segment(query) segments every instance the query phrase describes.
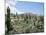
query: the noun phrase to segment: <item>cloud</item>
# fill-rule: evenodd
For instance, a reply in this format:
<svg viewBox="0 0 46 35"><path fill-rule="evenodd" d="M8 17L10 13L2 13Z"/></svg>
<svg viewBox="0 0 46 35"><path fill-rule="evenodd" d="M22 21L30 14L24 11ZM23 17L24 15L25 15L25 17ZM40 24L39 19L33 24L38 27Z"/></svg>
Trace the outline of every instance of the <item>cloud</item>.
<svg viewBox="0 0 46 35"><path fill-rule="evenodd" d="M16 3L15 2L17 1L13 0L6 0L6 8L9 6L11 13L16 14L16 12L19 14L23 14L25 12L21 12L17 10L15 6L16 6Z"/></svg>
<svg viewBox="0 0 46 35"><path fill-rule="evenodd" d="M11 0L6 0L6 9L9 5L11 12L12 13L16 14L16 12L19 14L23 14L25 12L22 12L16 9L16 2L17 4L16 0ZM41 14L39 12L35 13L37 12L32 12L35 14ZM30 1L31 3L31 0L24 0L26 1ZM23 0L17 0L18 1L25 1ZM40 1L40 2L44 2L42 1L44 0ZM33 1L34 0L32 0L32 1Z"/></svg>
<svg viewBox="0 0 46 35"><path fill-rule="evenodd" d="M42 0L17 0L19 1L23 1L34 2L44 2L44 0L40 1Z"/></svg>
<svg viewBox="0 0 46 35"><path fill-rule="evenodd" d="M6 3L12 5L16 6L14 5L16 5L16 1L10 0L6 0Z"/></svg>
<svg viewBox="0 0 46 35"><path fill-rule="evenodd" d="M17 1L13 0L6 0L6 9L9 5L9 7L11 11L11 13L15 13L16 8L15 7L15 2Z"/></svg>

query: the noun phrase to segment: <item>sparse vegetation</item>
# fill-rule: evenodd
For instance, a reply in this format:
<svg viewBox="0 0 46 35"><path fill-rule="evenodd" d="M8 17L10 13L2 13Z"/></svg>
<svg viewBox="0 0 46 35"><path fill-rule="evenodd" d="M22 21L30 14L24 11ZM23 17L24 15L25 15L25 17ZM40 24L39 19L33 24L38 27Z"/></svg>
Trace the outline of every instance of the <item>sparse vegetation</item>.
<svg viewBox="0 0 46 35"><path fill-rule="evenodd" d="M10 23L11 23L11 26L14 29L10 31L14 31L12 33L15 32L16 33L17 32L17 33L31 33L34 32L35 33L35 32L43 32L44 31L44 19L43 16L38 16L38 15L35 16L35 15L27 16L26 14L25 16L23 15L23 19L21 15L15 16L13 18L11 18L12 16L10 17L11 18L11 22ZM25 16L26 16L26 17ZM18 19L19 18L19 19ZM31 19L30 19L31 18Z"/></svg>
<svg viewBox="0 0 46 35"><path fill-rule="evenodd" d="M9 32L7 33L31 33L40 32L44 32L44 16L41 16L33 14L27 13L23 14L19 14L18 16L17 12L15 16L15 14L10 14L10 10L8 8L7 14L5 16L6 20L5 18L6 21L4 22L6 22L7 30L5 30Z"/></svg>

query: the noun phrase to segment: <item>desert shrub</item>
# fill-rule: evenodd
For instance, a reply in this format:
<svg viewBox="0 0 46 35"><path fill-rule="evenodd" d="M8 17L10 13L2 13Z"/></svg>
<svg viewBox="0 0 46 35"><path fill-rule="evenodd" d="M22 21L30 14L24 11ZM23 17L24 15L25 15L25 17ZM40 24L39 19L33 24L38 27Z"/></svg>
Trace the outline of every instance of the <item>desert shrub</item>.
<svg viewBox="0 0 46 35"><path fill-rule="evenodd" d="M25 22L28 24L28 21Z"/></svg>
<svg viewBox="0 0 46 35"><path fill-rule="evenodd" d="M26 21L26 18L24 18L24 21Z"/></svg>
<svg viewBox="0 0 46 35"><path fill-rule="evenodd" d="M26 33L30 33L30 29L26 29L25 33L26 31Z"/></svg>
<svg viewBox="0 0 46 35"><path fill-rule="evenodd" d="M15 26L14 27L14 28L12 29L17 30L17 32L29 33L32 32L41 32L42 31L43 32L44 31L44 27L43 18L39 16L26 16L24 17L23 15L24 20L20 21L22 20L14 20L13 23L11 20L12 24L11 22L12 26L11 27ZM21 18L20 18L21 16L17 18L18 19L18 18L23 19ZM14 17L13 19L15 19ZM28 19L28 17L29 17L29 18Z"/></svg>

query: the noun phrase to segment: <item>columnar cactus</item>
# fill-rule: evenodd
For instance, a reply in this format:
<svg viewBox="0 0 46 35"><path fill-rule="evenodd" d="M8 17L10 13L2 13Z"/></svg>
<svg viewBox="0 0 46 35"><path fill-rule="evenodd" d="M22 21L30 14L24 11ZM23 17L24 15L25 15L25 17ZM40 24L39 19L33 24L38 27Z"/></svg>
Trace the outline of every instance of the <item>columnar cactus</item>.
<svg viewBox="0 0 46 35"><path fill-rule="evenodd" d="M7 11L7 22L6 20L7 28L7 32L11 31L10 30L10 8L8 6Z"/></svg>

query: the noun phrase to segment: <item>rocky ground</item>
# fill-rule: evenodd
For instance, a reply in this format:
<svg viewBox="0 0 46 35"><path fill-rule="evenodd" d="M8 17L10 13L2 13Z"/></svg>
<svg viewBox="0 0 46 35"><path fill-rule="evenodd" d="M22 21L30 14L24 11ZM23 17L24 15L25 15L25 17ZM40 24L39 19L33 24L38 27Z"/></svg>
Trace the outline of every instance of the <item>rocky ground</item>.
<svg viewBox="0 0 46 35"><path fill-rule="evenodd" d="M9 23L11 23L11 27L14 28L10 31L9 32L9 33L13 33L14 35L14 33L18 34L23 33L35 33L40 32L44 32L44 16L32 15L27 15L29 16L25 15L27 16L17 16L14 18L15 17L11 18L11 22ZM7 29L7 27L5 28ZM8 30L6 30L6 31L7 31Z"/></svg>

